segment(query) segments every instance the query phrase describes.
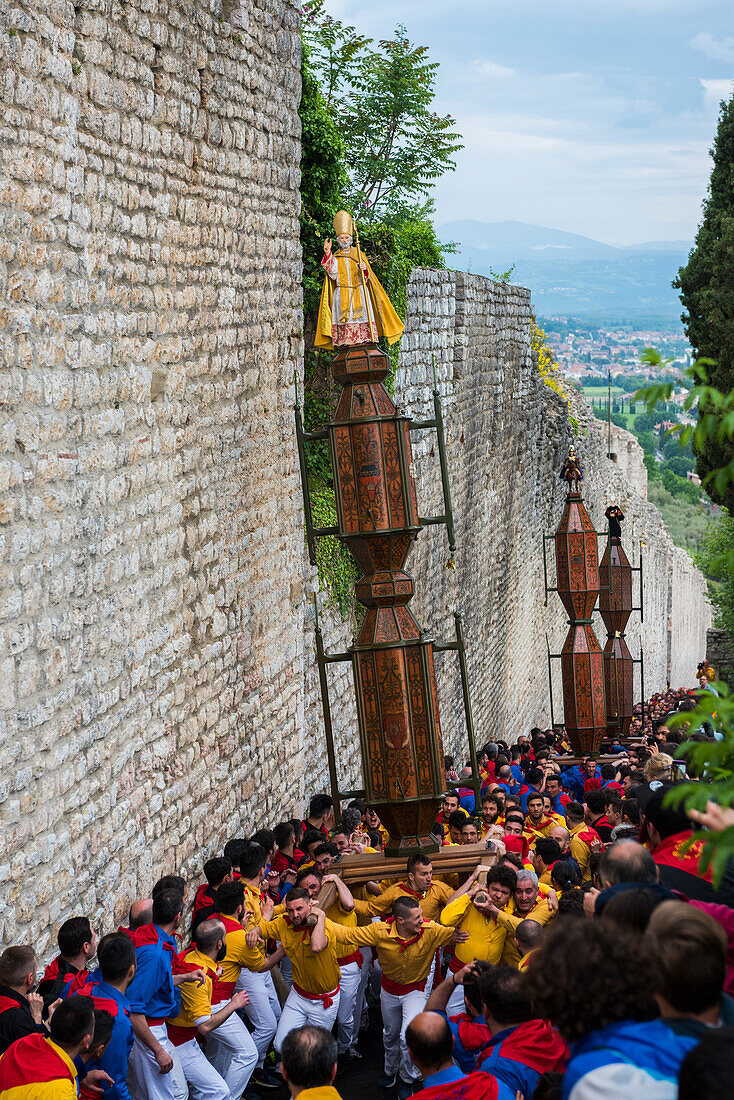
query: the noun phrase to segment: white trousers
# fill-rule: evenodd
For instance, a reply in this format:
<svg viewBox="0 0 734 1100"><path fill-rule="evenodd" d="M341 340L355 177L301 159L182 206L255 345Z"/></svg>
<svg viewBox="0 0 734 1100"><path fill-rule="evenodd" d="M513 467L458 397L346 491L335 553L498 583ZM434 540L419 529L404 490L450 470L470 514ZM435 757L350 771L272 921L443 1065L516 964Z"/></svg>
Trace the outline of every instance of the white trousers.
<svg viewBox="0 0 734 1100"><path fill-rule="evenodd" d="M462 985L456 985L452 992L446 1007L446 1013L449 1017L464 1013L465 1009L464 994Z"/></svg>
<svg viewBox="0 0 734 1100"><path fill-rule="evenodd" d="M270 1044L274 1037L281 1014L281 1008L270 972L256 972L243 968L236 984L236 991L245 990L249 993L249 1003L244 1010L254 1028L252 1035L258 1054L258 1067L262 1067Z"/></svg>
<svg viewBox="0 0 734 1100"><path fill-rule="evenodd" d="M280 961L279 967L284 980L289 989L292 987L292 964L290 959L286 956Z"/></svg>
<svg viewBox="0 0 734 1100"><path fill-rule="evenodd" d="M366 999L367 986L370 979L372 958L373 952L371 947L360 947L364 961L361 970L360 984L358 988L355 1007L354 1024L353 1046L356 1045L362 1019L367 1012Z"/></svg>
<svg viewBox="0 0 734 1100"><path fill-rule="evenodd" d="M408 1082L419 1080L420 1074L409 1054L405 1039L405 1032L412 1019L424 1010L428 995L426 991L415 990L401 995L391 994L382 988L381 993L381 1005L383 1022L384 1066L385 1075L392 1077L399 1071L401 1078Z"/></svg>
<svg viewBox="0 0 734 1100"><path fill-rule="evenodd" d="M306 1024L319 1026L331 1031L338 1012L340 997L340 993L336 992L331 995L333 1004L328 1008L324 1008L322 1001L306 998L299 994L295 989L291 989L287 1001L283 1007L274 1042L275 1049L279 1054L284 1037L292 1030Z"/></svg>
<svg viewBox="0 0 734 1100"><path fill-rule="evenodd" d="M361 968L357 962L350 963L340 968L340 996L337 1017L338 1030L337 1031L339 1052L343 1053L356 1043L359 1029L360 1016L356 1014L358 992L360 987L362 976L362 970L367 965L364 961Z"/></svg>
<svg viewBox="0 0 734 1100"><path fill-rule="evenodd" d="M195 1038L175 1048L176 1049L193 1100L232 1100L230 1090L223 1079L206 1057Z"/></svg>
<svg viewBox="0 0 734 1100"><path fill-rule="evenodd" d="M163 1047L173 1058L174 1064L172 1070L162 1075L151 1050L135 1036L128 1064L128 1088L134 1100L188 1100L188 1087L176 1049L168 1038L165 1024L151 1025L150 1030Z"/></svg>
<svg viewBox="0 0 734 1100"><path fill-rule="evenodd" d="M257 1064L258 1056L257 1049L247 1028L235 1011L218 1027L207 1036L206 1045L206 1052L214 1067L224 1080L233 1098L239 1099L244 1091ZM229 1001L224 1001L212 1006L212 1016L221 1010Z"/></svg>

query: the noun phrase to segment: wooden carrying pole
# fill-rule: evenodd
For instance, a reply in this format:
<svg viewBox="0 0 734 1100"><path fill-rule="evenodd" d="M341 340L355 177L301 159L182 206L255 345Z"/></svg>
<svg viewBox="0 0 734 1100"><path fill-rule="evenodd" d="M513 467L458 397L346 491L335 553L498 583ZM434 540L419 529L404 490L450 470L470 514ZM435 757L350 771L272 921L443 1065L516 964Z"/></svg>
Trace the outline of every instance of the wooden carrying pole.
<svg viewBox="0 0 734 1100"><path fill-rule="evenodd" d="M354 230L355 242L358 255L358 269L360 276L362 287L364 309L370 328L370 334L375 343L378 339L376 325L373 326L373 322L370 315L369 302L367 293L366 282L362 268L362 258L356 221L352 214L352 221Z"/></svg>
<svg viewBox="0 0 734 1100"><path fill-rule="evenodd" d="M387 858L381 853L359 855L344 855L338 864L333 864L331 870L339 875L347 885L358 884L373 880L404 877L406 872L406 857ZM431 854L430 859L435 874L471 872L481 863L492 865L496 862L497 852L483 843L467 845L451 845Z"/></svg>

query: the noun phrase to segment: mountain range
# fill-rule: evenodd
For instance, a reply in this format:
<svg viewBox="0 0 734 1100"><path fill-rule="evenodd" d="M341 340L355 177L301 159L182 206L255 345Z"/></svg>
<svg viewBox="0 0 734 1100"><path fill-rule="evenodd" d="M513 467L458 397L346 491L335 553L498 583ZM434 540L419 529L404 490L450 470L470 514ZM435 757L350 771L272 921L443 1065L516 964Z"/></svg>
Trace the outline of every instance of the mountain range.
<svg viewBox="0 0 734 1100"><path fill-rule="evenodd" d="M644 324L679 325L681 306L678 293L670 284L686 261L693 243L688 241L652 241L618 248L577 234L514 221L487 223L465 220L451 222L439 227L438 236L444 242L456 242L459 251L447 257L448 266L491 277L498 276L514 266L508 281L531 288L535 311L542 317L564 315L602 322Z"/></svg>

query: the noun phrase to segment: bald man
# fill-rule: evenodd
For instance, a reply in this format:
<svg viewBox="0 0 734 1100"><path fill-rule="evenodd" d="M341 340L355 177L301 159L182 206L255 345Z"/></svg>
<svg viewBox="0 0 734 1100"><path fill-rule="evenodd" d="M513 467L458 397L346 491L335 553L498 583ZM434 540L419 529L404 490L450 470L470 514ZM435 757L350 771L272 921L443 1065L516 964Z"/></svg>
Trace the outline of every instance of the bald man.
<svg viewBox="0 0 734 1100"><path fill-rule="evenodd" d="M531 919L524 919L517 927L515 931L515 941L520 957L517 968L521 972L527 968L530 958L537 949L541 947L544 941L544 930L540 923Z"/></svg>
<svg viewBox="0 0 734 1100"><path fill-rule="evenodd" d="M515 1093L506 1085L487 1073L476 1071L467 1075L454 1064L452 1056L453 1037L446 1018L435 1012L425 1012L417 1014L408 1026L406 1033L406 1043L414 1063L420 1072L423 1082L420 1100L503 1100L515 1100Z"/></svg>
<svg viewBox="0 0 734 1100"><path fill-rule="evenodd" d="M153 913L153 898L138 899L131 905L129 913L129 928L133 931L147 924L152 923Z"/></svg>

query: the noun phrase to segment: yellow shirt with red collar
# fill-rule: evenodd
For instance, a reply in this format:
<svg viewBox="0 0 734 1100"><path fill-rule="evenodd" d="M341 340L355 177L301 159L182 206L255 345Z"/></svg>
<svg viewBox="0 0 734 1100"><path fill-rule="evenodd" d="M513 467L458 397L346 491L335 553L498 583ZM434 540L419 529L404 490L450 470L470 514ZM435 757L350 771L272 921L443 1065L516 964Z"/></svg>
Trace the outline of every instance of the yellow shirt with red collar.
<svg viewBox="0 0 734 1100"><path fill-rule="evenodd" d="M343 1100L338 1091L331 1085L324 1085L302 1090L298 1093L299 1100Z"/></svg>
<svg viewBox="0 0 734 1100"><path fill-rule="evenodd" d="M190 965L204 969L205 981L201 985L197 982L185 982L180 986L181 998L181 1011L176 1017L167 1019L167 1034L174 1046L178 1046L195 1038L197 1033L197 1022L209 1018L212 1014L212 997L216 979L217 964L207 955L203 954L194 947L183 953L184 960Z"/></svg>
<svg viewBox="0 0 734 1100"><path fill-rule="evenodd" d="M529 965L532 956L540 949L536 947L522 957L519 962L517 968L521 972L525 972Z"/></svg>
<svg viewBox="0 0 734 1100"><path fill-rule="evenodd" d="M570 848L571 854L576 860L581 871L582 882L590 881L591 875L589 866L591 854L591 849L590 845L594 838L598 838L598 834L583 821L570 832Z"/></svg>
<svg viewBox="0 0 734 1100"><path fill-rule="evenodd" d="M242 924L234 918L220 914L213 915L224 924L226 952L224 959L219 963L222 969L221 977L215 980L212 1003L217 1004L232 997L237 981L243 968L256 972L262 971L265 965L266 957L259 946L249 947L246 941L246 931Z"/></svg>
<svg viewBox="0 0 734 1100"><path fill-rule="evenodd" d="M370 901L370 910L373 915L379 915L388 911L396 899L403 896L414 898L420 902L424 918L430 921L437 921L441 911L454 891L451 885L434 878L427 891L415 891L404 881L398 882Z"/></svg>
<svg viewBox="0 0 734 1100"><path fill-rule="evenodd" d="M73 1061L65 1051L48 1037L36 1033L27 1035L13 1043L0 1058L0 1095L6 1100L77 1100L78 1092L77 1071Z"/></svg>
<svg viewBox="0 0 734 1100"><path fill-rule="evenodd" d="M517 968L521 960L521 954L515 942L514 932L518 925L525 919L531 919L543 926L549 923L556 915L555 911L550 908L546 899L539 893L533 908L527 913L518 912L515 899L511 898L506 908L500 911L497 920L508 930L502 954L502 964Z"/></svg>
<svg viewBox="0 0 734 1100"><path fill-rule="evenodd" d="M388 992L403 993L412 988L424 988L437 949L448 944L453 939L453 928L442 926L433 921L425 920L419 933L409 938L403 938L398 935L396 923L392 920L374 922L367 927L351 929L338 928L336 934L340 944L348 944L355 947L364 946L376 947L382 974L382 987Z"/></svg>
<svg viewBox="0 0 734 1100"><path fill-rule="evenodd" d="M551 830L558 826L558 821L554 820L552 816L544 814L536 825L528 815L525 820L525 825L523 834L532 842L541 836L546 837Z"/></svg>
<svg viewBox="0 0 734 1100"><path fill-rule="evenodd" d="M334 991L340 983L340 972L337 956L342 953L336 937L338 926L328 919L325 923L327 945L321 952L314 952L311 946L312 929L308 926L294 928L289 915L277 917L269 921L261 920L259 926L262 935L267 939L274 939L280 942L292 964L294 985L310 994L320 996ZM358 932L359 928L342 931Z"/></svg>
<svg viewBox="0 0 734 1100"><path fill-rule="evenodd" d="M262 917L261 909L263 900L263 891L258 888L254 888L243 880L241 880L245 893L245 910L253 913L252 918L248 917L246 927L257 925Z"/></svg>
<svg viewBox="0 0 734 1100"><path fill-rule="evenodd" d="M454 945L454 954L448 967L454 973L475 959L485 960L494 965L499 964L502 954L507 933L506 927L498 922L494 917L484 915L477 909L468 895L464 894L448 904L441 913L440 920L443 925L459 928L469 934L469 940Z"/></svg>

